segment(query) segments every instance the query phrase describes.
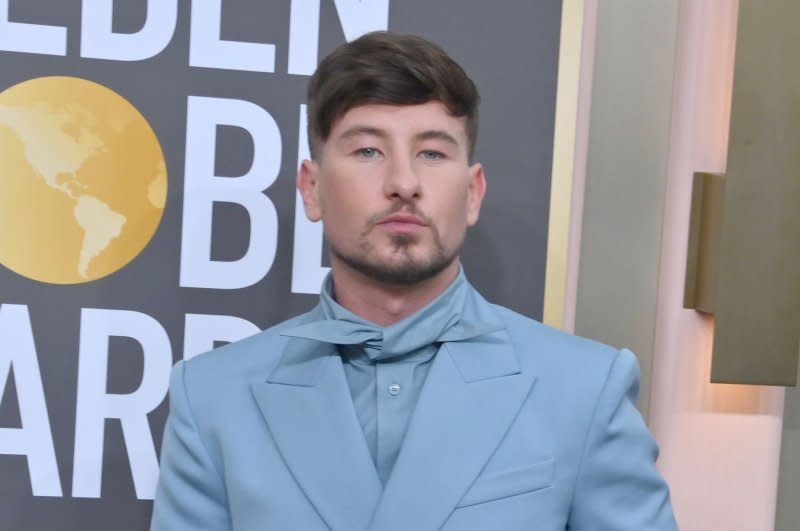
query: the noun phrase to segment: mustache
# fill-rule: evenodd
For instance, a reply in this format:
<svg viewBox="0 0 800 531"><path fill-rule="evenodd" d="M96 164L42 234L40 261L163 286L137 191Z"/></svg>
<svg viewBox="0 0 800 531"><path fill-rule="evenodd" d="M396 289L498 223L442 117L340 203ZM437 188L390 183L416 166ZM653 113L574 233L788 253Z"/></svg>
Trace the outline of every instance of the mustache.
<svg viewBox="0 0 800 531"><path fill-rule="evenodd" d="M400 213L413 215L420 218L427 225L432 225L430 218L416 206L416 204L407 201L399 200L394 203L391 207L368 218L368 230L370 230L384 219L392 215Z"/></svg>

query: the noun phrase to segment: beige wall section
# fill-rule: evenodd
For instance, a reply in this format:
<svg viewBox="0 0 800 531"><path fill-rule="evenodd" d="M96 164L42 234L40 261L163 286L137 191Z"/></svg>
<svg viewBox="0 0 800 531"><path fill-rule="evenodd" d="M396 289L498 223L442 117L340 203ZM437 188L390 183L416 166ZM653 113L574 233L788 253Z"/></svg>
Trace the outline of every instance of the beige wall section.
<svg viewBox="0 0 800 531"><path fill-rule="evenodd" d="M563 327L569 243L570 210L573 187L574 161L581 55L581 47L584 10L583 0L563 0L560 37L556 104L555 115L549 221L548 226L547 255L543 312L543 322L555 327Z"/></svg>
<svg viewBox="0 0 800 531"><path fill-rule="evenodd" d="M558 88L556 107L552 184L548 233L548 245L543 322L570 332L574 330L574 324L582 213L589 125L596 26L597 0L565 0L563 7Z"/></svg>
<svg viewBox="0 0 800 531"><path fill-rule="evenodd" d="M710 384L710 373L713 320L682 307L693 172L725 173L738 7L737 0L617 0L598 3L593 81L580 254L575 311L576 333L636 349L643 369L642 408L661 448L660 468L669 482L679 527L684 531L771 531L774 525L784 392L781 388ZM800 465L784 465L777 531L795 530L800 519L800 505L796 504L800 473ZM786 423L784 464L800 454L800 392L791 391ZM576 168L582 150L576 146ZM579 110L588 97L579 96ZM573 208L573 224L580 211ZM575 279L568 272L567 287Z"/></svg>
<svg viewBox="0 0 800 531"><path fill-rule="evenodd" d="M774 521L783 396L781 388L709 384L713 320L682 307L693 171L724 173L726 164L738 3L732 0L681 0L669 158L662 242L650 417L650 424L661 447L660 467L670 485L679 526L684 531L772 531Z"/></svg>
<svg viewBox="0 0 800 531"><path fill-rule="evenodd" d="M638 356L642 372L642 385L639 406L646 414L648 407L656 317L656 304L667 160L678 11L678 0L643 1L637 0L598 1L593 81L577 294L575 310L575 333L621 347L631 348Z"/></svg>
<svg viewBox="0 0 800 531"><path fill-rule="evenodd" d="M597 22L598 0L584 0L584 6L579 87L576 123L573 182L571 202L571 215L568 240L566 283L564 295L564 309L562 327L565 331L573 332L575 328L575 318L577 302L577 282L580 259L581 234L583 218L585 184L588 153L590 117Z"/></svg>

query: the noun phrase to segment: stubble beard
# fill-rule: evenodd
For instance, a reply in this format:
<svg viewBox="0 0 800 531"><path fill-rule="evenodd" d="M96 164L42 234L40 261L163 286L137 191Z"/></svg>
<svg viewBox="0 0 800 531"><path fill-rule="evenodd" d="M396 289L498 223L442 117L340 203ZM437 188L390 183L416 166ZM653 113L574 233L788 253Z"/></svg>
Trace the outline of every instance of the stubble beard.
<svg viewBox="0 0 800 531"><path fill-rule="evenodd" d="M344 252L328 238L328 246L332 255L351 268L367 277L384 284L405 287L413 286L436 276L452 264L458 258L463 240L449 253L445 247L435 226L428 221L427 227L431 231L433 242L433 251L430 257L423 259L414 258L412 251L415 246L420 244L420 239L417 235L405 234L390 234L390 242L393 247L392 258L384 260L375 257L374 246L368 241L367 237L379 220L388 214L384 213L371 219L366 230L361 234L358 253ZM401 210L394 209L389 214Z"/></svg>

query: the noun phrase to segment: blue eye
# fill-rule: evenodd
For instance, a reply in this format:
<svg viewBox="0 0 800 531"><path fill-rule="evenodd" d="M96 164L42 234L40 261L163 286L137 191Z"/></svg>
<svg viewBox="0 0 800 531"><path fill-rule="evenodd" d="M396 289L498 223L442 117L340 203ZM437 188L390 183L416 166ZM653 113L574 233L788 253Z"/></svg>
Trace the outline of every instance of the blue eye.
<svg viewBox="0 0 800 531"><path fill-rule="evenodd" d="M358 149L355 153L360 157L369 159L379 157L380 153L377 149L368 147Z"/></svg>
<svg viewBox="0 0 800 531"><path fill-rule="evenodd" d="M433 161L437 161L445 158L444 154L440 152L432 150L425 150L420 153L421 157L427 160Z"/></svg>

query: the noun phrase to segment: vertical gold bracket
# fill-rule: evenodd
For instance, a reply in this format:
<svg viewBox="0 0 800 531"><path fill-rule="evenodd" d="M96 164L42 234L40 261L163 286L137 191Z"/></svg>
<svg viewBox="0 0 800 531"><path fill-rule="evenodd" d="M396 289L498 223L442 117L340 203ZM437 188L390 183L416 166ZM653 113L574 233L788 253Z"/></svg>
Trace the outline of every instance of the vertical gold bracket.
<svg viewBox="0 0 800 531"><path fill-rule="evenodd" d="M698 172L694 174L692 196L689 239L688 243L684 300L684 307L710 314L714 313L719 270L723 215L725 180L722 175Z"/></svg>

